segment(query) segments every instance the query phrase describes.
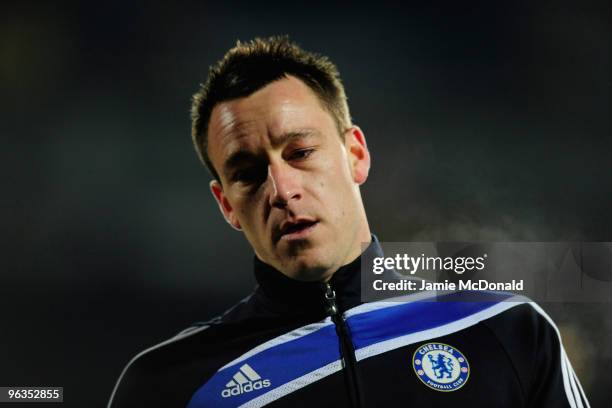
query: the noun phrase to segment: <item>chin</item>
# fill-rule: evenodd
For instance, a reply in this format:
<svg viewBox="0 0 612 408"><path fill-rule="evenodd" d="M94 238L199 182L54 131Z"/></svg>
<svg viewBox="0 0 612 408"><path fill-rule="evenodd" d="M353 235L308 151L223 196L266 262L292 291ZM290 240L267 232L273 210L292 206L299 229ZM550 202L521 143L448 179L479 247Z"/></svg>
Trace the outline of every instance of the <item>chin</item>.
<svg viewBox="0 0 612 408"><path fill-rule="evenodd" d="M319 281L325 278L329 271L333 266L323 257L315 251L306 251L306 252L292 258L285 263L286 267L285 270L287 274L295 279L305 281Z"/></svg>

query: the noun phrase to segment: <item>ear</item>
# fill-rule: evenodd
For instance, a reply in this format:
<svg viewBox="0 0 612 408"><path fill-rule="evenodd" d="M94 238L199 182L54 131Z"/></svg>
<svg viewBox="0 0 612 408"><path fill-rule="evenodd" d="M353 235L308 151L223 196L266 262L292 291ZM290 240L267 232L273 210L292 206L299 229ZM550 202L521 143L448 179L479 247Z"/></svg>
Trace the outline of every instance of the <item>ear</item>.
<svg viewBox="0 0 612 408"><path fill-rule="evenodd" d="M361 129L357 126L351 126L345 135L345 147L347 151L353 179L358 185L362 185L367 180L371 163L370 154L366 144L365 137Z"/></svg>
<svg viewBox="0 0 612 408"><path fill-rule="evenodd" d="M214 197L218 204L219 208L223 215L226 221L235 229L239 231L241 230L241 226L231 205L224 194L222 185L216 180L212 180L209 185L212 193Z"/></svg>

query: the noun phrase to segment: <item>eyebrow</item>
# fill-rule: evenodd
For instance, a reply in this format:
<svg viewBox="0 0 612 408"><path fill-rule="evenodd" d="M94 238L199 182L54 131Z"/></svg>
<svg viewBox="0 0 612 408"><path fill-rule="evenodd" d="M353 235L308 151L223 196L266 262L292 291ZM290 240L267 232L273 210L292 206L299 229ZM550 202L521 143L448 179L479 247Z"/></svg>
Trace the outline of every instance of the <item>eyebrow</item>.
<svg viewBox="0 0 612 408"><path fill-rule="evenodd" d="M272 146L276 148L294 139L301 139L313 136L319 133L313 129L301 129L294 131L286 132L272 138ZM251 151L243 149L239 149L230 154L223 167L226 173L230 172L246 161L251 160L256 156Z"/></svg>
<svg viewBox="0 0 612 408"><path fill-rule="evenodd" d="M280 135L276 136L272 138L272 146L276 148L286 143L291 140L296 139L300 139L309 137L314 135L318 133L315 129L300 129L298 130L284 133Z"/></svg>

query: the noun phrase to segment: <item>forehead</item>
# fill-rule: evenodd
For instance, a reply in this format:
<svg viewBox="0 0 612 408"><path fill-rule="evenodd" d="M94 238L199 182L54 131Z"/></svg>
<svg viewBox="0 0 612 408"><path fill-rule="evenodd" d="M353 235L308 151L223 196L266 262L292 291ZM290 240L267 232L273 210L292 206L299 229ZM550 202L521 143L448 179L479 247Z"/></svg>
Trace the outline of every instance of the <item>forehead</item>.
<svg viewBox="0 0 612 408"><path fill-rule="evenodd" d="M327 133L331 128L335 129L333 118L323 107L322 103L316 95L307 85L297 78L290 76L270 84L249 96L217 104L212 111L208 131L208 150L209 156L218 170L223 159L237 149L252 149L266 145L272 145L275 139L287 133L308 129L314 130L318 133Z"/></svg>

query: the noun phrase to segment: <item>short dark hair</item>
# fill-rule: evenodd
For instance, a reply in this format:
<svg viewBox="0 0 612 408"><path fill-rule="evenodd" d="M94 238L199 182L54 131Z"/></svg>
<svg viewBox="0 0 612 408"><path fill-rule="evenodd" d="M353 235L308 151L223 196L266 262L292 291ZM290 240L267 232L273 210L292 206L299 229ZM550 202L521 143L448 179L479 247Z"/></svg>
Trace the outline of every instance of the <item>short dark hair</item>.
<svg viewBox="0 0 612 408"><path fill-rule="evenodd" d="M193 96L191 112L192 128L192 139L198 155L214 177L220 182L220 179L212 164L207 151L208 128L211 114L215 105L222 102L250 95L273 82L289 75L297 77L313 90L325 109L332 115L341 136L351 123L346 95L336 66L325 56L305 51L286 36L275 36L268 38L257 38L246 43L238 41L235 47L229 50L217 64L210 67L207 80Z"/></svg>

